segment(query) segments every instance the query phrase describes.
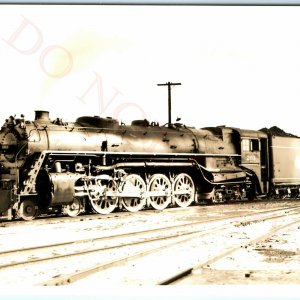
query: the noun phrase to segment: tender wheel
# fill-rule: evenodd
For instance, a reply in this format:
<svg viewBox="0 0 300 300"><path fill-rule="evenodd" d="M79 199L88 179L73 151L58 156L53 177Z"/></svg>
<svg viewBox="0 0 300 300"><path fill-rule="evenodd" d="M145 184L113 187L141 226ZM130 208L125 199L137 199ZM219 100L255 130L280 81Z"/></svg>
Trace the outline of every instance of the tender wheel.
<svg viewBox="0 0 300 300"><path fill-rule="evenodd" d="M160 210L164 209L170 204L171 200L171 192L172 188L170 180L165 175L161 174L154 174L150 179L148 188L149 196L149 202L151 206L155 209Z"/></svg>
<svg viewBox="0 0 300 300"><path fill-rule="evenodd" d="M79 198L74 198L73 202L72 203L65 206L64 205L63 212L64 213L71 217L75 217L77 216L81 213L83 206L82 208L82 204Z"/></svg>
<svg viewBox="0 0 300 300"><path fill-rule="evenodd" d="M98 180L96 185L92 188L94 188L93 194L90 190L89 194L90 204L92 209L95 213L104 214L108 214L112 212L117 206L118 202L118 197L114 196L115 193L117 189L115 183L112 181L102 180Z"/></svg>
<svg viewBox="0 0 300 300"><path fill-rule="evenodd" d="M131 212L135 212L140 210L144 207L146 203L146 199L144 195L146 191L146 185L142 177L136 174L129 174L125 179L121 186L121 192L125 195L121 199L123 207L125 207L126 210Z"/></svg>
<svg viewBox="0 0 300 300"><path fill-rule="evenodd" d="M192 179L189 175L183 173L178 175L177 175L174 181L173 186L173 199L178 206L181 207L187 207L194 201L195 195L195 188L194 183Z"/></svg>
<svg viewBox="0 0 300 300"><path fill-rule="evenodd" d="M21 203L19 208L17 212L17 215L22 219L28 221L35 219L39 212L38 207L35 201L30 199L26 199Z"/></svg>

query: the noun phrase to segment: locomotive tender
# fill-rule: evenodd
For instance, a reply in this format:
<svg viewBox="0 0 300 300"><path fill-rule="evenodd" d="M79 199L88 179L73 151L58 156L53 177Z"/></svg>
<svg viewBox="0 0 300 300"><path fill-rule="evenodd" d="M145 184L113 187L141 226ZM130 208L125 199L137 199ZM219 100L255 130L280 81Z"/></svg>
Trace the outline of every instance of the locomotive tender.
<svg viewBox="0 0 300 300"><path fill-rule="evenodd" d="M119 124L116 119L96 117L80 117L73 123L65 123L59 118L51 122L48 111L36 111L35 121L26 121L22 115L20 118L8 117L0 131L0 219L12 219L16 217L26 220L34 219L39 213L59 212L72 216L89 211L101 214L107 214L118 208L133 212L149 207L160 210L170 205L184 207L204 201L213 203L241 199L251 199L257 196L266 196L272 194L278 197L298 196L300 185L300 139L296 137L285 137L273 136L262 131L246 130L222 126L197 129L177 123L163 126L143 120L134 120L130 126Z"/></svg>

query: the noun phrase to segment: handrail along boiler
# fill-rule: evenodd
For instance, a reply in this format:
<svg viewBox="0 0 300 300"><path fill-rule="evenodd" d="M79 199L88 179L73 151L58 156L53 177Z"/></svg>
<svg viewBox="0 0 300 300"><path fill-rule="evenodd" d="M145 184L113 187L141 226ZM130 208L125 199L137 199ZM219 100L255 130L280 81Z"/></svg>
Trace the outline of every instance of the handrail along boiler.
<svg viewBox="0 0 300 300"><path fill-rule="evenodd" d="M246 130L222 126L197 129L177 123L160 126L156 123L145 120L134 120L131 125L120 125L116 119L96 117L79 117L74 123L67 123L58 118L51 122L48 111L36 111L35 120L30 122L23 117L8 117L0 131L0 219L11 219L17 217L27 220L33 219L40 213L64 213L73 217L85 211L103 214L107 214L118 208L133 212L149 207L160 210L172 205L187 207L193 203L208 202L221 202L231 200L253 198L258 195L266 195L272 192L279 196L290 196L295 190L298 196L300 182L290 181L280 177L292 178L287 168L278 167L278 161L285 155L283 144L288 141L284 136L279 139L262 131ZM298 146L299 138L289 137L290 142ZM298 152L291 149L289 153L296 159Z"/></svg>

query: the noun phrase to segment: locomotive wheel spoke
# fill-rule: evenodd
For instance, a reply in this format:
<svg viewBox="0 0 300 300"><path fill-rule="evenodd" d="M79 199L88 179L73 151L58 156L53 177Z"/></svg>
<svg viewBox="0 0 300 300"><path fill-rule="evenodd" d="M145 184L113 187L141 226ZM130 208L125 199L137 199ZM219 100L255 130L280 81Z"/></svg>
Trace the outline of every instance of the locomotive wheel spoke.
<svg viewBox="0 0 300 300"><path fill-rule="evenodd" d="M79 215L82 210L82 206L81 202L79 198L74 198L74 201L70 204L66 205L63 209L63 212L69 216L71 217L75 217Z"/></svg>
<svg viewBox="0 0 300 300"><path fill-rule="evenodd" d="M141 196L135 197L129 197L131 196L121 198L122 204L123 206L127 211L134 212L141 210L145 205L146 203L146 199L144 196L146 189L146 185L142 177L136 174L129 174L125 179L121 187L121 190L124 195L137 194Z"/></svg>
<svg viewBox="0 0 300 300"><path fill-rule="evenodd" d="M117 207L118 203L118 197L114 196L106 196L104 192L104 195L99 196L99 198L94 199L90 199L90 204L92 209L95 213L102 214L108 214L110 213ZM98 186L102 189L104 184L105 189L107 193L116 191L116 187L115 183L111 181L104 183L101 182L103 181L98 181Z"/></svg>
<svg viewBox="0 0 300 300"><path fill-rule="evenodd" d="M170 204L171 200L171 188L172 190L170 179L169 181L168 177L162 174L155 174L150 178L148 190L149 194L149 202L151 206L155 209L160 210L164 209ZM155 196L151 196L151 192L154 192Z"/></svg>
<svg viewBox="0 0 300 300"><path fill-rule="evenodd" d="M177 175L174 181L173 186L173 201L180 207L187 207L194 201L195 195L195 188L194 183L191 177L184 173L180 173L182 174Z"/></svg>
<svg viewBox="0 0 300 300"><path fill-rule="evenodd" d="M26 199L21 203L19 208L17 212L17 215L22 219L28 221L35 219L39 212L38 207L35 201L30 199Z"/></svg>

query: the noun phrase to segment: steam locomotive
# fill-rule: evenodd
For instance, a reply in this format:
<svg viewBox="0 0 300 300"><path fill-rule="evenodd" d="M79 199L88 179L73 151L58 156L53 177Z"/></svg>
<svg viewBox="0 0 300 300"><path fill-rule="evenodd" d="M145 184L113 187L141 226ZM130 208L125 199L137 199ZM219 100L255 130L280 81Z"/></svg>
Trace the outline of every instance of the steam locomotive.
<svg viewBox="0 0 300 300"><path fill-rule="evenodd" d="M117 209L135 212L145 208L161 210L169 206L187 207L193 203L208 202L212 203L260 197L272 195L279 198L299 196L300 182L300 139L293 136L277 136L264 131L246 130L222 126L197 129L178 123L162 125L144 120L134 120L131 125L120 124L116 119L84 116L71 123L67 123L58 118L51 121L47 111L36 111L35 120L30 122L23 117L8 117L0 131L0 219L20 218L26 220L32 220L41 213L61 213L73 216L90 211L101 214L108 214Z"/></svg>

